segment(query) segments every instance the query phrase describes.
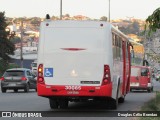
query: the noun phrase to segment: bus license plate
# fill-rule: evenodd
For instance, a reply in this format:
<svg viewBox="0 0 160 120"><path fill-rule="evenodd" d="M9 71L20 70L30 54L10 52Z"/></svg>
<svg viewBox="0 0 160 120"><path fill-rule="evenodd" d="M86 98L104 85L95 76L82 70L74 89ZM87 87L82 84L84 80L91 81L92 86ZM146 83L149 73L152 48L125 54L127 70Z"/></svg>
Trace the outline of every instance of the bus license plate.
<svg viewBox="0 0 160 120"><path fill-rule="evenodd" d="M79 91L67 91L67 94L79 94Z"/></svg>

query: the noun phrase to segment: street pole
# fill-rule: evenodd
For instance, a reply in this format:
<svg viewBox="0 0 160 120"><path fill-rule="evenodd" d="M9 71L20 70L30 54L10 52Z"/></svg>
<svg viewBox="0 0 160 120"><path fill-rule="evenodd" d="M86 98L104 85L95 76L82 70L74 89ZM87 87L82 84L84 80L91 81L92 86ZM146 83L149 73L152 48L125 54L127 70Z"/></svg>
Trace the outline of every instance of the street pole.
<svg viewBox="0 0 160 120"><path fill-rule="evenodd" d="M108 18L109 23L110 21L110 0L109 1L109 9Z"/></svg>
<svg viewBox="0 0 160 120"><path fill-rule="evenodd" d="M23 20L21 20L21 40L20 44L21 42L20 47L20 56L21 64L21 68L23 68Z"/></svg>
<svg viewBox="0 0 160 120"><path fill-rule="evenodd" d="M62 20L62 0L60 0L60 20Z"/></svg>

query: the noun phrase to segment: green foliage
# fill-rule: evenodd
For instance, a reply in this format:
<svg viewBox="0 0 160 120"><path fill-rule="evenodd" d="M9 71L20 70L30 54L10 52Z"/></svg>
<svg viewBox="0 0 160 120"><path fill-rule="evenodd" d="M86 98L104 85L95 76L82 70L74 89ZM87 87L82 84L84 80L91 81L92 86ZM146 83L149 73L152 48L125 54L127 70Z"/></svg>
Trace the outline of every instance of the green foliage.
<svg viewBox="0 0 160 120"><path fill-rule="evenodd" d="M8 24L7 25L6 20L4 15L5 13L4 12L0 12L0 57L5 61L9 60L9 56L7 55L12 54L14 54L15 47L13 43L8 39L10 39L9 34L10 33L5 31L7 30L5 30Z"/></svg>
<svg viewBox="0 0 160 120"><path fill-rule="evenodd" d="M145 104L141 109L141 111L158 111L157 114L160 110L160 92L156 92L156 97ZM141 117L140 120L159 120L159 117Z"/></svg>
<svg viewBox="0 0 160 120"><path fill-rule="evenodd" d="M0 61L0 78L2 76L4 72L7 68L8 64L7 66L6 60L5 62L2 58Z"/></svg>
<svg viewBox="0 0 160 120"><path fill-rule="evenodd" d="M21 66L16 65L18 64L13 63L9 63L7 67L7 69L15 68L19 68Z"/></svg>
<svg viewBox="0 0 160 120"><path fill-rule="evenodd" d="M21 66L16 65L18 64L12 63L8 63L2 59L0 61L0 78L2 76L6 69L17 68Z"/></svg>
<svg viewBox="0 0 160 120"><path fill-rule="evenodd" d="M148 32L149 36L152 32L156 32L157 29L160 29L160 7L156 9L152 14L153 15L148 16L148 18L146 19L145 32L148 28L149 31Z"/></svg>

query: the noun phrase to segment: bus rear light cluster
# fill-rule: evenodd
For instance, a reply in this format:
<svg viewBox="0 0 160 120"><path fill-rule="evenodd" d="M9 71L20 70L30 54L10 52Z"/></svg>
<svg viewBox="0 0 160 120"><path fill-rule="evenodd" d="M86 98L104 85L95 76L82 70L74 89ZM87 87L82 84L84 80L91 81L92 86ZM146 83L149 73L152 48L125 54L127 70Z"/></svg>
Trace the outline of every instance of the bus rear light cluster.
<svg viewBox="0 0 160 120"><path fill-rule="evenodd" d="M43 71L43 64L39 64L38 69L38 77L37 82L41 84L44 84L44 80Z"/></svg>
<svg viewBox="0 0 160 120"><path fill-rule="evenodd" d="M104 72L102 84L103 85L109 84L111 81L110 73L110 69L108 65L104 65Z"/></svg>

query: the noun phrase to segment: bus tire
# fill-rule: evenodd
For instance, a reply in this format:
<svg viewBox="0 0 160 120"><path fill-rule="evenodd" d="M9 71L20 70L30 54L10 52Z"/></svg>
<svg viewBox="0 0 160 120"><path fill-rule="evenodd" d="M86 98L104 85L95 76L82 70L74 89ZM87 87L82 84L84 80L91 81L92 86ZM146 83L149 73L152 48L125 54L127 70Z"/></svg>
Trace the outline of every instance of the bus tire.
<svg viewBox="0 0 160 120"><path fill-rule="evenodd" d="M124 103L125 97L121 97L118 99L118 103Z"/></svg>
<svg viewBox="0 0 160 120"><path fill-rule="evenodd" d="M118 106L118 99L112 99L110 105L111 105L111 109L116 110Z"/></svg>
<svg viewBox="0 0 160 120"><path fill-rule="evenodd" d="M52 109L58 109L58 104L57 100L52 100L54 99L49 98L49 102L51 110Z"/></svg>
<svg viewBox="0 0 160 120"><path fill-rule="evenodd" d="M69 103L68 99L60 99L59 101L59 105L61 109L64 109L68 107L68 103Z"/></svg>
<svg viewBox="0 0 160 120"><path fill-rule="evenodd" d="M111 102L112 109L115 109L113 110L117 109L118 105L118 100L119 102L118 98L119 88L119 83L118 86L116 94L116 99L113 99Z"/></svg>

